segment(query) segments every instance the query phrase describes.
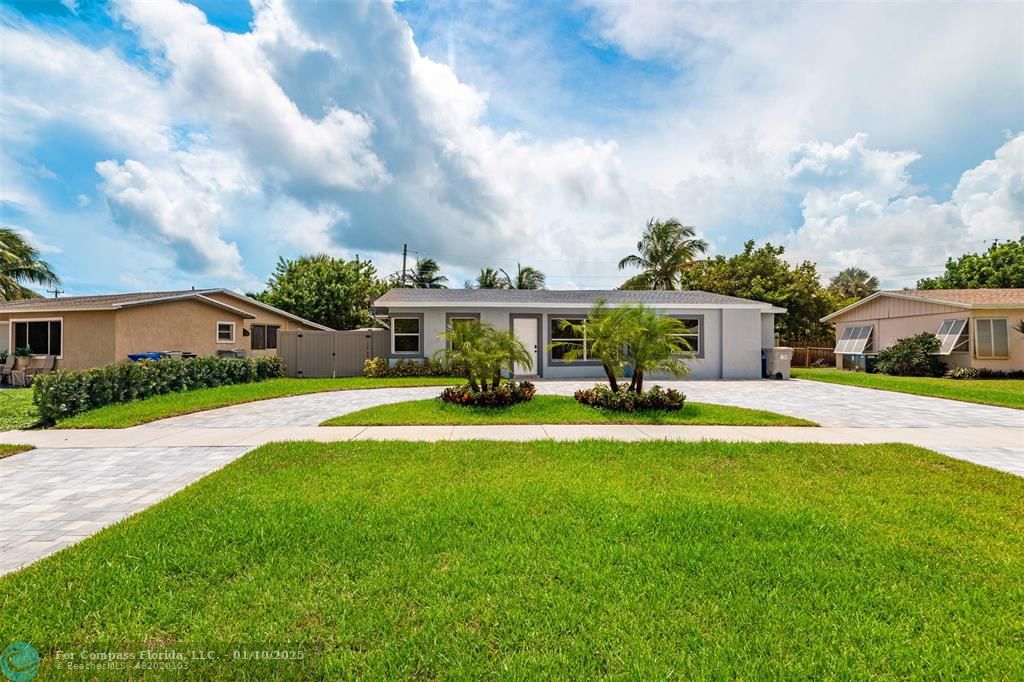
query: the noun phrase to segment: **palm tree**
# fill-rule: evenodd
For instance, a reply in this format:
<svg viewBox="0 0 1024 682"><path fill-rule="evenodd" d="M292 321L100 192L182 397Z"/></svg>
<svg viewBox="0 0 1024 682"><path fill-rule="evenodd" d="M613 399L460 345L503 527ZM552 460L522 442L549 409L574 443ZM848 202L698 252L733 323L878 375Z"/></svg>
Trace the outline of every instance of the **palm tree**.
<svg viewBox="0 0 1024 682"><path fill-rule="evenodd" d="M628 349L631 336L636 333L629 307L609 308L604 300L599 300L589 312L585 321L574 323L568 320L561 321L561 330L571 338L582 339L586 336L587 342L587 357L599 360L612 390L618 391L618 377L624 375L625 366L628 362ZM568 363L584 358L582 343L565 341L549 343L549 350L560 347L565 349L562 359Z"/></svg>
<svg viewBox="0 0 1024 682"><path fill-rule="evenodd" d="M497 389L500 383L502 370L513 372L516 364L532 369L532 356L518 338L510 332L497 330L487 323L453 325L447 332L440 335L445 341L445 347L434 354L435 359L449 366L455 365L467 368L469 388L474 392Z"/></svg>
<svg viewBox="0 0 1024 682"><path fill-rule="evenodd" d="M467 288L490 289L504 289L507 285L501 274L501 270L492 268L482 268L475 282L467 282Z"/></svg>
<svg viewBox="0 0 1024 682"><path fill-rule="evenodd" d="M434 289L447 288L448 277L439 274L440 267L433 258L417 258L413 267L408 270L408 277L413 288L427 288Z"/></svg>
<svg viewBox="0 0 1024 682"><path fill-rule="evenodd" d="M682 322L652 309L642 306L636 306L633 313L634 317L633 324L637 330L630 340L629 361L633 368L633 373L629 390L638 394L643 392L643 384L646 373L667 372L678 378L682 377L689 373L689 367L684 360L692 356L688 343L679 335L684 329Z"/></svg>
<svg viewBox="0 0 1024 682"><path fill-rule="evenodd" d="M583 338L585 329L587 357L600 360L613 391L619 391L618 379L627 365L632 366L632 375L628 391L642 393L645 375L654 372L668 372L677 377L685 376L689 371L686 360L693 356L689 345L680 335L684 330L682 322L643 305L629 305L611 309L602 300L592 308L584 323L576 324L565 321L562 328L576 337ZM549 345L549 349L561 346L567 349L562 358L569 363L583 358L583 350L579 342L556 342Z"/></svg>
<svg viewBox="0 0 1024 682"><path fill-rule="evenodd" d="M879 281L877 277L871 275L864 269L856 267L848 267L831 278L829 286L840 299L860 299L879 291Z"/></svg>
<svg viewBox="0 0 1024 682"><path fill-rule="evenodd" d="M513 279L505 270L501 269L506 286L511 289L520 289L531 290L544 289L546 282L546 277L542 272L530 266L523 266L518 262L516 275Z"/></svg>
<svg viewBox="0 0 1024 682"><path fill-rule="evenodd" d="M626 282L633 289L639 288L671 290L676 288L682 271L688 267L697 259L697 255L705 253L707 249L707 243L702 239L696 238L695 227L684 225L674 218L659 222L652 217L648 222L641 239L637 244L638 254L629 255L619 262L620 271L630 266L639 268L643 271Z"/></svg>
<svg viewBox="0 0 1024 682"><path fill-rule="evenodd" d="M26 241L23 236L11 228L0 226L0 301L8 301L27 298L40 298L39 294L25 287L22 283L32 283L42 286L59 284L60 280L47 262L39 258L39 252Z"/></svg>

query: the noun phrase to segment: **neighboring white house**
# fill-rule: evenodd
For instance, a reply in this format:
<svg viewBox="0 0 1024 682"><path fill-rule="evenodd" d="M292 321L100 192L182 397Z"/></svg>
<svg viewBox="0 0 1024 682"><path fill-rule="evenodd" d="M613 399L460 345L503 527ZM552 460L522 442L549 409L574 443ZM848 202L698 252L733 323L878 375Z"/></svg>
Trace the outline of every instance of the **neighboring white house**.
<svg viewBox="0 0 1024 682"><path fill-rule="evenodd" d="M697 356L690 364L692 379L753 379L762 377L761 350L774 344L774 316L786 311L763 302L696 291L546 290L460 289L423 289L399 288L390 290L374 302L373 313L391 329L390 359L429 357L443 347L442 333L461 320L484 321L496 328L511 330L535 356L532 369L517 367L518 376L537 375L547 378L601 378L603 374L599 362L592 360L563 361L563 350L547 348L552 341L567 340L582 341L586 350L586 339L567 339L559 320L583 321L591 308L602 299L612 306L640 303L683 321L686 329L685 337Z"/></svg>

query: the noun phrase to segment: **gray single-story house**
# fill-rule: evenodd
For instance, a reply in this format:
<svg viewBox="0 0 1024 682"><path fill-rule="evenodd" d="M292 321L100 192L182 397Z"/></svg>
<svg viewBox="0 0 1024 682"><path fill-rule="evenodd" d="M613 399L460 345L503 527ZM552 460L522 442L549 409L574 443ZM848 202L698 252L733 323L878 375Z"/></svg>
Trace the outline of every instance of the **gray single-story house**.
<svg viewBox="0 0 1024 682"><path fill-rule="evenodd" d="M460 320L482 321L514 333L534 355L533 368L517 367L517 376L538 376L546 378L600 378L604 376L598 361L584 359L569 363L564 361L561 348L547 349L551 341L568 340L559 320L583 321L596 302L603 300L610 306L642 304L683 321L686 329L684 336L694 350L690 379L756 379L762 376L761 351L774 346L774 316L786 310L759 301L695 291L546 290L463 289L429 289L395 288L375 300L372 311L390 330L389 359L424 359L444 347L440 335Z"/></svg>

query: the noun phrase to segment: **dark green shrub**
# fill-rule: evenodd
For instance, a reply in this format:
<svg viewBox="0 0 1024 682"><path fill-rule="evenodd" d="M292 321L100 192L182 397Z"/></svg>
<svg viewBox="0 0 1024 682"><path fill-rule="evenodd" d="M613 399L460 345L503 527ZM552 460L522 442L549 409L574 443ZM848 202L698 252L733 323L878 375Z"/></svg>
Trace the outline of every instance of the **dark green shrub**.
<svg viewBox="0 0 1024 682"><path fill-rule="evenodd" d="M392 366L387 358L378 357L365 360L363 373L365 377L372 378L399 377L429 377L466 376L465 369L455 365L450 365L428 358L420 360L404 359L397 360Z"/></svg>
<svg viewBox="0 0 1024 682"><path fill-rule="evenodd" d="M942 376L947 368L936 355L941 347L938 337L929 332L923 332L914 336L899 340L894 344L878 352L875 368L877 372L899 376Z"/></svg>
<svg viewBox="0 0 1024 682"><path fill-rule="evenodd" d="M624 387L614 392L609 386L597 385L590 389L581 389L574 394L574 398L580 403L593 407L615 411L630 412L649 410L677 411L683 408L686 396L674 389L665 389L657 385L646 391L639 393L628 391Z"/></svg>
<svg viewBox="0 0 1024 682"><path fill-rule="evenodd" d="M63 370L38 376L33 383L34 392L33 399L38 408L42 420L49 423L109 404L122 403L164 394L231 384L256 382L284 376L284 363L279 357L261 357L251 359L203 357L181 360L167 359L134 363L120 363L90 370L74 371Z"/></svg>
<svg viewBox="0 0 1024 682"><path fill-rule="evenodd" d="M536 390L534 385L529 381L518 382L510 381L500 383L497 388L484 391L474 391L467 385L446 388L441 395L441 399L450 403L465 406L490 407L504 407L532 400Z"/></svg>

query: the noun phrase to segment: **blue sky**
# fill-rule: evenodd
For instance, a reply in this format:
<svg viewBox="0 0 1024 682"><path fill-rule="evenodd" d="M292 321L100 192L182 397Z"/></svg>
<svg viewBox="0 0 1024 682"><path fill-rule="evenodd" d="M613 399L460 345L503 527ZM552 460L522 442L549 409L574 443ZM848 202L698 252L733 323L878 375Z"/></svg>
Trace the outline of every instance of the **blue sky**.
<svg viewBox="0 0 1024 682"><path fill-rule="evenodd" d="M456 286L482 268L530 263L547 272L551 287L614 287L625 277L614 264L634 246L646 218L673 216L697 227L716 253L733 253L748 239L785 244L792 259L815 259L825 277L850 264L876 271L887 286L904 286L941 270L946 257L1024 235L1024 4L750 4L622 3L588 0L570 3L352 2L123 0L7 1L0 10L0 221L25 232L62 274L68 294L215 285L247 290L261 287L277 259L317 251L374 259L383 273L397 269L404 241L414 253L436 257Z"/></svg>

